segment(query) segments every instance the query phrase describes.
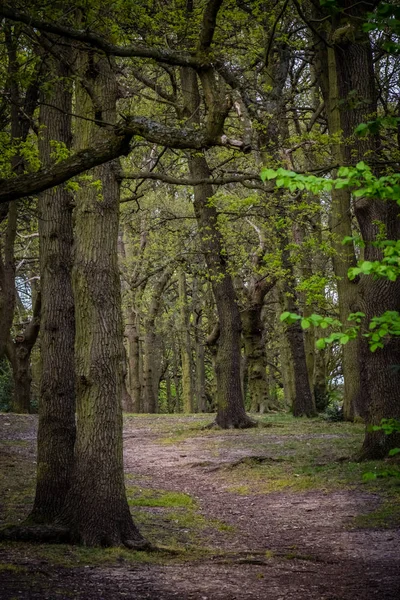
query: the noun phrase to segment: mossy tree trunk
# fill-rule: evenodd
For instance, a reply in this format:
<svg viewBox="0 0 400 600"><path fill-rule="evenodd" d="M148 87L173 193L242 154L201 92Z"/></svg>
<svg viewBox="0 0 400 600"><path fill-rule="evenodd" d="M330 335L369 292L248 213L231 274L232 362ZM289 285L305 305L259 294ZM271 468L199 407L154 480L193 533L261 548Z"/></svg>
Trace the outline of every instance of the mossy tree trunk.
<svg viewBox="0 0 400 600"><path fill-rule="evenodd" d="M77 433L73 478L59 522L69 529L71 541L91 546L98 545L108 546L125 544L130 547L141 547L145 542L132 520L125 493L123 464L121 395L123 378L122 364L124 360L120 287L117 251L119 220L119 185L116 177L119 165L114 161L91 170L80 182L80 189L76 194L73 282L76 322ZM79 60L80 71L92 90L92 97L77 83L75 112L84 118L76 120L75 146L77 150L96 144L107 135L102 128L96 125L94 119L112 124L116 119L116 81L111 61L107 58L81 53Z"/></svg>
<svg viewBox="0 0 400 600"><path fill-rule="evenodd" d="M370 38L360 27L371 7L366 3L353 4L350 0L341 0L340 5L343 10L333 20L333 38L336 64L341 124L346 141L345 156L348 163L355 159L368 161L372 158L382 158L379 136L358 137L353 134L358 124L368 121L377 112L377 92L375 88L374 62ZM400 434L388 436L381 431L371 431L370 425L378 425L382 418L400 418L400 339L395 336L385 342L384 348L371 352L366 338L361 336L358 355L360 372L360 387L359 402L368 425L360 457L367 459L383 458L391 448L400 445ZM388 240L400 240L400 226L399 209L395 202L368 198L357 198L354 204L355 213L365 246L364 258L367 262L381 259L381 250L374 245L382 227ZM384 278L375 279L370 276L360 276L359 307L366 314L365 329L373 316L379 316L388 311L400 311L400 277L394 282Z"/></svg>
<svg viewBox="0 0 400 600"><path fill-rule="evenodd" d="M350 313L358 311L358 297L357 280L349 280L347 271L356 264L355 250L353 243L343 245L342 241L345 237L350 238L353 234L351 208L351 191L346 189L333 189L331 193L332 197L332 203L330 217L330 229L332 233L332 244L335 252L332 259L337 285L339 312L339 317L342 323L346 323ZM318 38L317 43L318 51L317 55L320 86L325 103L329 132L336 140L342 131L342 127L339 108L340 100L337 82L337 69L334 49L325 45ZM354 417L360 414L360 407L356 407L360 389L360 373L358 357L359 338L348 342L342 349L343 354L342 363L344 382L344 397L343 410L345 420L353 421ZM331 147L334 162L338 164L345 164L344 147L338 142L334 142Z"/></svg>
<svg viewBox="0 0 400 600"><path fill-rule="evenodd" d="M58 515L63 506L71 478L76 430L75 426L74 307L71 280L72 254L72 197L63 185L41 193L38 201L41 287L41 322L40 327L41 349L41 381L39 406L38 446L36 492L33 509L30 517L30 521L49 523ZM46 165L51 163L52 141L61 142L69 150L71 143L71 124L72 92L67 65L50 57L45 60L49 75L48 90L42 93L40 115L41 135L39 141L39 149L42 163ZM56 47L67 63L71 59L71 53Z"/></svg>
<svg viewBox="0 0 400 600"><path fill-rule="evenodd" d="M269 408L269 389L266 369L267 365L265 342L263 335L263 325L261 315L262 309L262 305L253 305L242 313L243 335L245 356L246 360L246 368L248 377L247 382L247 389L250 400L250 410L253 412L262 412Z"/></svg>

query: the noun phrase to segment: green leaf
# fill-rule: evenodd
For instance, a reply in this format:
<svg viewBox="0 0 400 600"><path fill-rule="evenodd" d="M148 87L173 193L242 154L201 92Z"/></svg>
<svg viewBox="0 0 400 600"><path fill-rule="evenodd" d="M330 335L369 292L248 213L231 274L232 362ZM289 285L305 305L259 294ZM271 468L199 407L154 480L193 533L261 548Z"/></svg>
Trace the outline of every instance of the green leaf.
<svg viewBox="0 0 400 600"><path fill-rule="evenodd" d="M372 472L367 472L363 474L363 480L366 481L374 480L377 478L377 474Z"/></svg>
<svg viewBox="0 0 400 600"><path fill-rule="evenodd" d="M389 451L389 456L393 456L399 454L400 452L400 448L394 448Z"/></svg>
<svg viewBox="0 0 400 600"><path fill-rule="evenodd" d="M325 348L326 347L326 343L324 338L321 338L316 341L316 345L317 349L321 350Z"/></svg>
<svg viewBox="0 0 400 600"><path fill-rule="evenodd" d="M304 318L301 321L301 325L302 329L308 329L310 326L310 321L308 319Z"/></svg>
<svg viewBox="0 0 400 600"><path fill-rule="evenodd" d="M289 316L290 318L291 313L288 311L283 312L280 316L280 321L282 322L288 319Z"/></svg>
<svg viewBox="0 0 400 600"><path fill-rule="evenodd" d="M357 135L361 136L365 136L368 134L369 130L369 125L366 123L362 123L356 127L355 132Z"/></svg>
<svg viewBox="0 0 400 600"><path fill-rule="evenodd" d="M277 177L277 173L275 170L265 168L267 169L262 169L261 173L261 177L262 181L264 181L274 179Z"/></svg>

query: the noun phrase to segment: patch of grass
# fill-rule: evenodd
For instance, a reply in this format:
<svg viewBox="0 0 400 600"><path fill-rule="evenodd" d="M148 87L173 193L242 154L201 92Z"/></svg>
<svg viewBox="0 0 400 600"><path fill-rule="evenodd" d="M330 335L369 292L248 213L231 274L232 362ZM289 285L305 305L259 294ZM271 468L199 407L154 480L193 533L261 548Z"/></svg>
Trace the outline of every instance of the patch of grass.
<svg viewBox="0 0 400 600"><path fill-rule="evenodd" d="M400 496L396 498L386 498L377 509L366 514L358 515L352 522L352 526L358 528L396 528L400 526Z"/></svg>
<svg viewBox="0 0 400 600"><path fill-rule="evenodd" d="M216 519L206 519L198 510L197 503L190 495L180 492L131 486L127 489L128 502L133 508L133 517L144 536L157 546L161 544L181 553L186 553L188 548L192 546L190 553L190 559L202 552L203 538L206 533L210 537L210 532L217 531L228 534L235 530L232 526ZM135 510L138 506L139 510Z"/></svg>
<svg viewBox="0 0 400 600"><path fill-rule="evenodd" d="M0 574L1 572L5 572L22 573L28 571L25 567L13 564L7 563L0 563Z"/></svg>
<svg viewBox="0 0 400 600"><path fill-rule="evenodd" d="M141 488L137 486L127 487L128 505L133 506L162 507L195 507L195 502L190 495L181 492L157 490L146 488Z"/></svg>

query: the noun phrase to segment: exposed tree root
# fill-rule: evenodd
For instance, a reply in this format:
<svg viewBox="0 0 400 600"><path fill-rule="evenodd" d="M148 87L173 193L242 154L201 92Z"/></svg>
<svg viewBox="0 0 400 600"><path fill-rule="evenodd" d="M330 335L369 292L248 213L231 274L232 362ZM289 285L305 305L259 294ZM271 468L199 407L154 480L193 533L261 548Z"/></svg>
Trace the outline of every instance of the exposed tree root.
<svg viewBox="0 0 400 600"><path fill-rule="evenodd" d="M61 526L40 524L22 524L15 526L9 526L1 530L0 531L0 540L16 541L36 543L61 543L71 543L71 535L69 529Z"/></svg>
<svg viewBox="0 0 400 600"><path fill-rule="evenodd" d="M53 544L69 544L110 547L115 546L124 546L132 550L139 551L154 551L158 549L153 547L146 539L122 539L119 544L114 540L104 538L96 543L94 540L79 539L77 536L72 534L69 528L53 524L52 525L40 524L22 524L15 526L8 526L0 531L0 540Z"/></svg>
<svg viewBox="0 0 400 600"><path fill-rule="evenodd" d="M258 421L256 421L248 417L246 419L242 419L235 423L231 423L225 427L218 423L217 420L214 421L209 424L202 427L202 430L219 429L219 430L228 429L244 429L258 427L259 425Z"/></svg>

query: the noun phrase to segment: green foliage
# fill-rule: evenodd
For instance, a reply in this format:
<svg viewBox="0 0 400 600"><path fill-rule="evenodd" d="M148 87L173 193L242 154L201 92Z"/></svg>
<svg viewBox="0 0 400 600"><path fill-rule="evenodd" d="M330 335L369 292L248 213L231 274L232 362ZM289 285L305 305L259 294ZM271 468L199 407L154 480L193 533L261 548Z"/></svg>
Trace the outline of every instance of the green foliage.
<svg viewBox="0 0 400 600"><path fill-rule="evenodd" d="M374 242L374 245L383 250L383 258L379 261L359 261L356 267L349 269L348 276L350 280L354 280L359 274L369 275L373 275L375 279L383 277L395 282L400 273L400 240L384 240Z"/></svg>
<svg viewBox="0 0 400 600"><path fill-rule="evenodd" d="M400 7L394 3L389 2L379 3L379 4L375 12L368 15L368 22L363 24L363 28L365 32L379 31L385 34L382 44L382 48L391 54L398 54L400 51L400 44L398 38L400 35Z"/></svg>
<svg viewBox="0 0 400 600"><path fill-rule="evenodd" d="M343 407L341 403L337 402L332 402L327 408L323 416L326 421L333 422L340 422L344 420L344 418Z"/></svg>

